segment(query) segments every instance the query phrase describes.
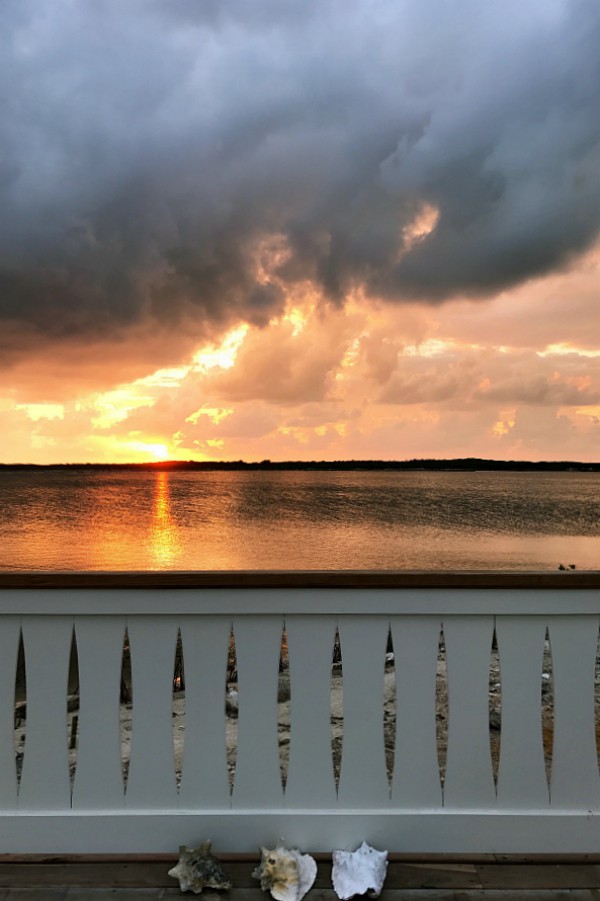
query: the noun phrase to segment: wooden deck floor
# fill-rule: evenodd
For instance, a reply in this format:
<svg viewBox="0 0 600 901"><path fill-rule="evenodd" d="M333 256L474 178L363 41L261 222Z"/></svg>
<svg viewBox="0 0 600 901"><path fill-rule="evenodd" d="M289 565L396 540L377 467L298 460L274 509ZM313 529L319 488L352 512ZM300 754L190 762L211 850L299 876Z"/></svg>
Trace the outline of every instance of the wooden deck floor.
<svg viewBox="0 0 600 901"><path fill-rule="evenodd" d="M573 901L600 901L600 854L578 859L511 859L483 856L470 860L456 858L436 859L403 859L397 855L390 862L381 901L517 901L557 901L564 898ZM165 901L172 898L196 898L192 893L180 894L177 882L166 874L175 861L173 857L153 856L133 859L97 858L84 860L47 857L22 861L0 857L0 901L122 901ZM229 860L222 858L223 864L235 887L229 894L204 894L205 901L267 901L271 896L263 894L251 875L257 860ZM331 863L320 859L317 880L306 901L338 901L331 887Z"/></svg>

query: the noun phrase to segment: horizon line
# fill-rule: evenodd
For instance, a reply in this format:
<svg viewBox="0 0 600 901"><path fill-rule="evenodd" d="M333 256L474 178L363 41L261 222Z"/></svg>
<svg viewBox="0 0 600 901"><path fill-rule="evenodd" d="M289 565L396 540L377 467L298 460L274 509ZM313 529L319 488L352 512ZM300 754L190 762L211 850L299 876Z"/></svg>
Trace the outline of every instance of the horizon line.
<svg viewBox="0 0 600 901"><path fill-rule="evenodd" d="M265 459L261 461L229 460L160 460L136 462L102 462L6 463L0 462L0 470L98 469L166 471L171 470L263 470L356 469L391 470L414 469L465 469L482 468L513 470L531 469L591 471L600 470L600 461L561 460L557 461L541 460L505 460L470 456L450 458L417 458L389 460L374 458L323 460L278 460Z"/></svg>

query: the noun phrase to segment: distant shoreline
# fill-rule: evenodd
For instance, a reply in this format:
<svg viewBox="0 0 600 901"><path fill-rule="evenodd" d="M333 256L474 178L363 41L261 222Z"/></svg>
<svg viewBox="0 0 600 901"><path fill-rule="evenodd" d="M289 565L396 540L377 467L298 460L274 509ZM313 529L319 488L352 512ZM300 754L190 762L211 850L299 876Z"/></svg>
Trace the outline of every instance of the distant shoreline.
<svg viewBox="0 0 600 901"><path fill-rule="evenodd" d="M143 472L234 471L432 471L454 472L499 471L524 472L600 472L600 462L558 461L506 461L477 458L460 458L456 459L416 459L401 461L375 460L307 461L278 461L264 460L259 462L233 461L164 461L137 463L78 463L34 464L0 463L0 471L41 471L58 470L81 471L139 471Z"/></svg>

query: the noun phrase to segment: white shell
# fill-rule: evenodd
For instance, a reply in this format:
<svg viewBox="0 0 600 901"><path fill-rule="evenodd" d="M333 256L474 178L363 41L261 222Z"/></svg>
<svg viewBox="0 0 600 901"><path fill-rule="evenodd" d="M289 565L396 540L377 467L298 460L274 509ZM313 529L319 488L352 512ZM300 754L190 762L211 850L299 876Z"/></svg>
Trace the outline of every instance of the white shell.
<svg viewBox="0 0 600 901"><path fill-rule="evenodd" d="M380 895L386 875L387 867L387 851L378 851L364 842L354 853L338 850L332 852L333 862L332 879L334 889L338 897L344 901L358 895L367 893L374 898Z"/></svg>
<svg viewBox="0 0 600 901"><path fill-rule="evenodd" d="M207 840L196 848L189 848L184 845L179 847L179 860L176 866L168 871L168 875L179 880L180 889L183 893L189 889L196 894L200 894L204 888L224 890L228 890L233 886L223 871L218 860L210 853L211 841Z"/></svg>
<svg viewBox="0 0 600 901"><path fill-rule="evenodd" d="M297 850L279 846L272 850L261 848L262 857L260 865L253 871L252 876L260 880L260 884L263 891L269 891L276 901L300 901L312 886L316 878L317 868L315 860L309 854L302 854Z"/></svg>

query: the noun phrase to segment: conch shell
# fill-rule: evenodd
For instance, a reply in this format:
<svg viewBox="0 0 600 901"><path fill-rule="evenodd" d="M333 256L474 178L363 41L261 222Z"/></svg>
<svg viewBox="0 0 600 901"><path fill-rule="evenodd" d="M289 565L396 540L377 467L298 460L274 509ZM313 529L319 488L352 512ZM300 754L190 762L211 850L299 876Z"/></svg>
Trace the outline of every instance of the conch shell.
<svg viewBox="0 0 600 901"><path fill-rule="evenodd" d="M312 886L316 878L317 868L315 860L309 854L302 854L297 850L289 850L281 845L272 850L261 847L262 856L260 865L253 871L252 876L260 881L261 888L265 891L269 891L276 901L300 901Z"/></svg>
<svg viewBox="0 0 600 901"><path fill-rule="evenodd" d="M387 851L378 851L364 842L355 852L348 852L336 849L332 853L333 862L332 877L334 890L341 901L346 901L356 895L362 895L366 893L373 898L378 897L381 893L387 870Z"/></svg>
<svg viewBox="0 0 600 901"><path fill-rule="evenodd" d="M196 848L189 848L184 845L179 846L179 860L176 866L168 871L168 875L179 880L179 885L182 892L189 890L196 894L200 894L204 888L227 891L232 888L232 884L223 871L218 860L210 853L211 841L207 840Z"/></svg>

